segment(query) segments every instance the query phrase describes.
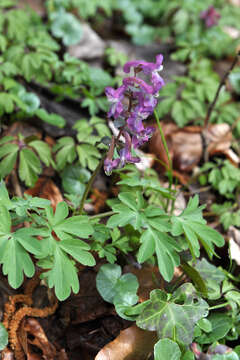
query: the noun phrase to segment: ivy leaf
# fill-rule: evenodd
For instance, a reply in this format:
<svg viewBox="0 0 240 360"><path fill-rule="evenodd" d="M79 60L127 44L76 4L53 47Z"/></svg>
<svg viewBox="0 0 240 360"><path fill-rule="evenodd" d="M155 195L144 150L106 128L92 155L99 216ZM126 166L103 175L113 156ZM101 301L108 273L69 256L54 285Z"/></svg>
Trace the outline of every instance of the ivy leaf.
<svg viewBox="0 0 240 360"><path fill-rule="evenodd" d="M70 165L66 167L65 166L64 170L61 175L62 179L62 183L64 190L68 193L73 194L80 197L82 196L85 189L86 184L89 179L91 175L89 171L79 165Z"/></svg>
<svg viewBox="0 0 240 360"><path fill-rule="evenodd" d="M75 294L79 292L79 282L77 274L77 270L73 263L69 259L57 244L56 244L54 254L54 261L52 269L46 273L48 281L49 288L55 287L55 292L57 297L60 301L64 301L70 294L72 290Z"/></svg>
<svg viewBox="0 0 240 360"><path fill-rule="evenodd" d="M0 350L2 350L7 346L8 342L8 333L6 329L2 323L0 323Z"/></svg>
<svg viewBox="0 0 240 360"><path fill-rule="evenodd" d="M173 360L180 360L181 354L180 348L179 347L177 343L169 339L161 339L155 344L154 349L154 360L160 360L164 359Z"/></svg>
<svg viewBox="0 0 240 360"><path fill-rule="evenodd" d="M208 318L211 324L212 329L211 332L207 332L202 334L201 336L197 337L197 342L200 344L209 344L214 343L214 342L224 338L233 325L233 319L228 316L227 314L221 313L212 313Z"/></svg>
<svg viewBox="0 0 240 360"><path fill-rule="evenodd" d="M196 294L194 287L189 283L185 283L174 292L173 295L168 294L160 290L153 290L150 295L150 302L138 317L136 321L137 326L143 329L153 331L157 331L160 338L164 338L167 337L183 344L187 345L191 343L193 338L193 333L196 322L202 318L207 316L208 312L208 304Z"/></svg>
<svg viewBox="0 0 240 360"><path fill-rule="evenodd" d="M52 21L51 30L53 34L53 35L59 38L62 38L63 43L67 46L77 44L80 40L82 36L82 27L80 23L76 17L72 14L64 11L60 11L62 12L56 13L55 14L53 23Z"/></svg>

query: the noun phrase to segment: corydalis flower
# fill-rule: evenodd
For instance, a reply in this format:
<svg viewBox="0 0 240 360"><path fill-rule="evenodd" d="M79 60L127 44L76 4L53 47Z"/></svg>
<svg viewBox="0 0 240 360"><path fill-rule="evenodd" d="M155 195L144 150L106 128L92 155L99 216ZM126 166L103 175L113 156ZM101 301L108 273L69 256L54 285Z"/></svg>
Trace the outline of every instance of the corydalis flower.
<svg viewBox="0 0 240 360"><path fill-rule="evenodd" d="M112 104L108 113L108 117L114 116L112 117L116 118L119 117L123 110L123 106L122 101L124 97L124 93L126 89L127 88L123 85L116 90L111 87L106 87L105 90L106 95L108 99Z"/></svg>
<svg viewBox="0 0 240 360"><path fill-rule="evenodd" d="M113 136L107 156L104 162L104 169L107 175L110 175L113 169L124 167L126 163L136 163L141 162L139 158L132 155L132 148L137 148L147 142L154 132L154 127L144 127L143 122L146 118L152 114L157 104L157 100L158 92L164 84L163 79L159 76L158 72L162 70L162 65L163 57L160 53L156 58L156 63L152 63L143 61L133 61L129 62L124 65L124 70L127 74L134 67L134 76L127 77L123 81L123 85L116 90L110 87L106 87L106 94L111 104L108 117L113 117L117 123L121 124L117 127L120 129L116 141ZM150 75L150 84L137 76L141 71L146 75ZM123 147L119 141L122 134L125 140ZM124 105L123 101L128 99L128 106ZM117 151L114 153L115 145Z"/></svg>
<svg viewBox="0 0 240 360"><path fill-rule="evenodd" d="M131 151L131 138L129 134L126 131L122 133L125 139L125 143L124 148L123 147L120 151L120 161L119 166L120 168L124 167L126 163L136 163L140 162L140 158L132 156Z"/></svg>
<svg viewBox="0 0 240 360"><path fill-rule="evenodd" d="M147 62L140 60L127 62L124 66L123 69L125 73L129 73L131 68L134 68L136 73L137 72L143 71L143 73L147 75L151 74L151 81L153 85L152 90L152 91L147 93L155 94L160 90L163 85L164 87L164 80L160 77L161 76L157 73L163 69L162 61L163 63L163 56L160 54L156 56L156 63Z"/></svg>
<svg viewBox="0 0 240 360"><path fill-rule="evenodd" d="M206 28L207 27L211 27L218 24L218 20L220 19L221 15L217 12L213 6L210 6L208 9L202 12L201 11L200 18L205 21Z"/></svg>

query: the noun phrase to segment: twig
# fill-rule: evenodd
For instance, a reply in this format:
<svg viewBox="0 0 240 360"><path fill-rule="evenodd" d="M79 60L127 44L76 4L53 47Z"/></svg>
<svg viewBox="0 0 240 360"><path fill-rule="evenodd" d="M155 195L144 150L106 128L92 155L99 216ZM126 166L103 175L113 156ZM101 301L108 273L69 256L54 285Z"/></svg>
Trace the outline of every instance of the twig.
<svg viewBox="0 0 240 360"><path fill-rule="evenodd" d="M16 196L20 197L24 196L23 195L20 184L19 183L19 182L16 170L14 169L11 174L12 186L13 184L14 191L16 195Z"/></svg>
<svg viewBox="0 0 240 360"><path fill-rule="evenodd" d="M231 72L233 70L239 59L240 53L240 51L239 50L233 61L230 67L226 73L224 75L220 83L216 93L214 99L210 105L208 109L206 117L204 123L204 127L205 129L208 125L209 119L210 121L211 114L214 108L220 93L221 89L224 85L227 78Z"/></svg>

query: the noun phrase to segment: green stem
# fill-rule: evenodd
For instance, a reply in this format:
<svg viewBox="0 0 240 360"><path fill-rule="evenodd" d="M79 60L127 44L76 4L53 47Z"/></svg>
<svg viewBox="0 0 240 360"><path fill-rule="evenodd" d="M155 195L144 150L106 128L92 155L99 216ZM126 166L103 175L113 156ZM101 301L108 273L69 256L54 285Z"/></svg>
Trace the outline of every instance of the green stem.
<svg viewBox="0 0 240 360"><path fill-rule="evenodd" d="M116 212L112 211L107 211L109 212L105 212L100 214L94 215L89 217L90 220L103 218L106 217L116 214Z"/></svg>
<svg viewBox="0 0 240 360"><path fill-rule="evenodd" d="M172 163L166 140L163 132L162 127L160 123L158 115L155 109L154 112L155 117L158 127L163 145L164 148L167 156L169 166L165 168L169 169L168 170L168 172L169 184L168 189L171 190L173 183L173 174ZM170 199L167 199L166 210L168 209Z"/></svg>
<svg viewBox="0 0 240 360"><path fill-rule="evenodd" d="M86 200L90 190L91 190L92 185L99 171L103 165L104 161L106 155L104 153L104 155L100 161L98 165L92 174L92 175L87 184L83 195L81 201L79 209L79 215L82 215L84 204Z"/></svg>
<svg viewBox="0 0 240 360"><path fill-rule="evenodd" d="M208 308L208 310L212 310L217 309L224 307L225 307L230 304L228 303L230 302L224 302L226 303L219 304Z"/></svg>

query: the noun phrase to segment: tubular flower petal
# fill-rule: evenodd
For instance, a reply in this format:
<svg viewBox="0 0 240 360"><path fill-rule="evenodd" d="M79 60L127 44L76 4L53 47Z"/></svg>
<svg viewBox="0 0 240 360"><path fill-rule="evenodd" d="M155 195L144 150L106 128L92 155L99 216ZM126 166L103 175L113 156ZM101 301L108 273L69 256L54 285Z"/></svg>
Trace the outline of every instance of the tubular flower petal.
<svg viewBox="0 0 240 360"><path fill-rule="evenodd" d="M205 21L205 26L208 27L208 28L218 24L218 20L220 19L221 15L217 12L213 6L208 6L210 7L206 10L202 12L201 11L200 18Z"/></svg>

